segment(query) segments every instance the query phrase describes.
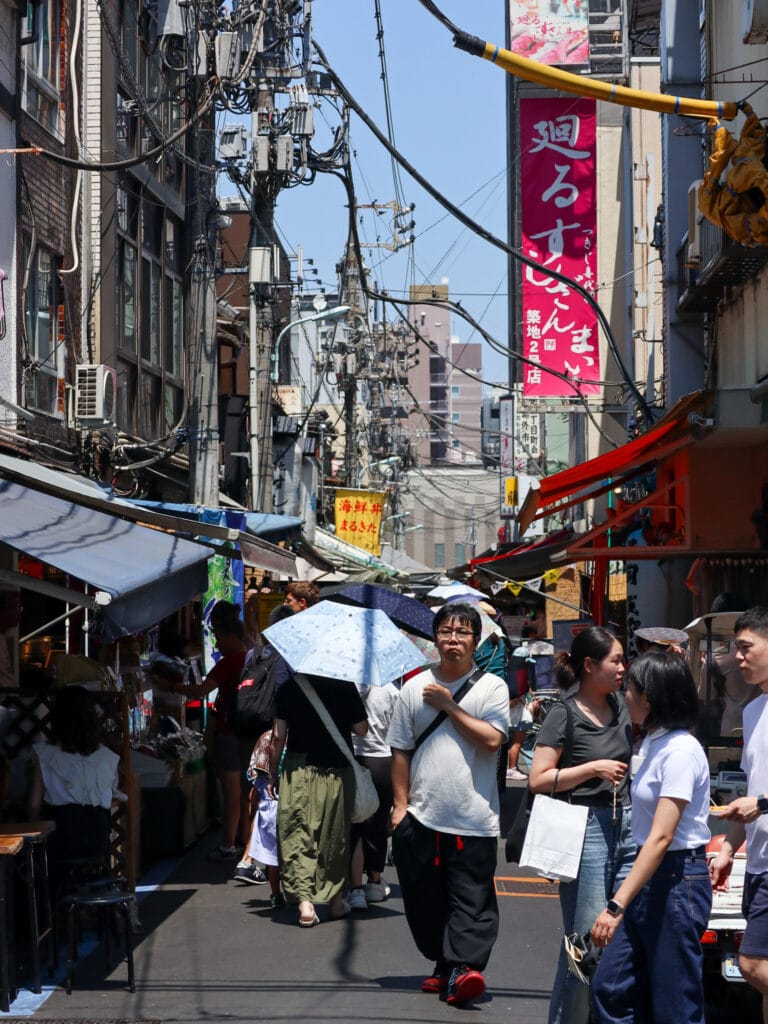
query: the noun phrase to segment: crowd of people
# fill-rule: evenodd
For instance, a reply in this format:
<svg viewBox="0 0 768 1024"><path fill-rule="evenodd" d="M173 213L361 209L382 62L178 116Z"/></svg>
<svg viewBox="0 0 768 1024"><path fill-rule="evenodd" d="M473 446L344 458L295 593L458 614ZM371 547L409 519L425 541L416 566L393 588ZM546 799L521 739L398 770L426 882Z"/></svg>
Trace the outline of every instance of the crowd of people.
<svg viewBox="0 0 768 1024"><path fill-rule="evenodd" d="M387 899L391 888L384 875L390 844L406 918L415 946L431 966L421 987L460 1007L480 997L500 922L495 887L499 830L499 757L519 724L509 680L481 663L481 616L473 603L453 602L439 607L432 621L436 660L406 679L376 687L316 676L297 676L270 646L249 652L242 624L235 613L219 607L213 630L222 658L194 694L218 690L213 756L223 795L222 840L212 857L232 861L236 880L269 885L272 908L293 907L300 928L314 928L324 915L333 920ZM586 826L577 877L558 886L564 934L591 943L597 964L589 986L572 970L563 944L556 968L549 1011L550 1024L600 1024L652 1020L657 1024L704 1024L701 936L708 923L714 890L725 890L736 852L746 838L745 931L738 959L743 977L764 996L764 1021L768 1020L768 608L756 607L736 617L733 659L745 685L758 695L744 704L742 764L749 792L720 811L731 827L717 855L709 858L710 766L695 733L700 714L697 684L678 645L652 646L628 665L621 642L605 627L586 627L554 660L554 675L561 692L539 730L529 778L529 790L587 807ZM57 694L50 740L37 748L29 811L34 818L44 810L57 821L87 805L105 814L118 793L116 755L103 746L87 692L73 686ZM257 736L240 736L231 717L232 696L244 678L258 676L270 684L270 712ZM371 771L380 807L367 821L352 823L355 783L351 756ZM320 599L314 584L293 582L270 621L300 614Z"/></svg>
<svg viewBox="0 0 768 1024"><path fill-rule="evenodd" d="M525 704L499 661L501 628L481 649L481 619L475 604L449 603L434 616L436 662L404 682L375 687L310 676L301 683L270 647L275 719L255 742L227 740L226 710L217 724L215 759L224 795L223 841L212 857L233 860L241 843L246 848L234 874L242 882L269 883L272 907L295 906L302 929L319 925L322 904L332 920L386 899L391 891L384 874L390 841L408 925L419 952L434 965L421 987L458 1006L473 1001L485 990L484 971L497 936L499 921L494 882L499 831L498 755L512 740L507 778L516 780ZM558 796L589 810L577 878L559 885L564 934L585 936L602 954L590 988L570 969L565 947L560 948L549 1011L550 1024L627 1021L704 1022L701 937L711 910L713 885L723 888L745 824L753 835L744 908L752 911L742 956L745 977L768 994L758 919L768 897L762 883L768 838L761 835L756 797L736 801L724 815L734 821L733 834L708 868L709 766L694 731L700 716L697 686L678 646L641 641L646 651L627 668L623 646L609 630L593 626L576 635L570 651L556 652L553 675L561 693L539 730L529 778L530 792ZM746 685L768 686L768 613L756 610L737 620L734 661ZM246 669L242 627L220 611L215 636L227 666L202 683L201 694L218 684L222 709ZM351 823L355 783L348 757L351 752L370 770L381 802L368 822ZM293 583L270 622L311 607L321 596L313 584ZM745 767L759 786L768 782L753 740L746 745ZM764 678L745 670L746 650L767 648ZM759 702L753 702L744 729L757 729Z"/></svg>

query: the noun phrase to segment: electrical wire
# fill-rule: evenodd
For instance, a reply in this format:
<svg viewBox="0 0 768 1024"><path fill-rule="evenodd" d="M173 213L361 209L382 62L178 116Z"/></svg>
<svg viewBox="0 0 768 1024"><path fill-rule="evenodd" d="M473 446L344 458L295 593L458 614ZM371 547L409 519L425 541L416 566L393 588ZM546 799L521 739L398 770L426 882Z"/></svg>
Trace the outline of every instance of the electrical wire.
<svg viewBox="0 0 768 1024"><path fill-rule="evenodd" d="M508 355L512 354L514 358L528 364L540 366L518 352L511 352L496 339L484 328L460 305L449 301L429 300L430 304L455 312L476 329L495 351ZM566 375L549 368L547 372L569 384L574 390L576 399L581 403L589 420L601 436L613 447L617 447L617 443L606 433L600 425L577 383ZM385 296L378 296L386 301L390 301L397 309L398 303L421 304L416 300L407 300L403 299L393 300L389 299ZM454 368L475 380L479 379L475 375L451 362L448 358L444 357ZM420 334L415 326L411 325L415 335L420 342L431 351L431 346ZM397 310L402 319L409 323L403 311Z"/></svg>
<svg viewBox="0 0 768 1024"><path fill-rule="evenodd" d="M518 352L511 353L509 349L496 339L467 312L460 303L439 300L393 299L385 293L372 290L368 284L361 253L355 213L356 203L353 184L351 178L351 168L347 166L346 173L334 172L344 185L348 196L348 201L350 233L360 269L361 288L371 297L392 304L402 321L406 323L416 338L427 350L432 351L431 345L398 307L398 303L409 305L431 304L455 313L467 321L488 343L494 350L507 357L511 354L520 361L540 368L564 381L574 390L577 400L582 404L587 416L596 430L611 447L616 448L617 444L601 427L576 381L556 370L544 367ZM447 357L444 357L449 364L457 370L475 381L481 380L476 375L457 365Z"/></svg>
<svg viewBox="0 0 768 1024"><path fill-rule="evenodd" d="M435 200L480 237L518 261L531 268L566 285L582 297L594 311L602 328L612 354L622 376L649 425L654 422L654 412L630 376L625 365L606 315L592 294L579 283L552 268L546 267L515 249L468 216L445 196L427 179L395 148L358 103L328 61L319 43L313 42L321 63L331 78L345 101L381 143L397 160L400 164Z"/></svg>
<svg viewBox="0 0 768 1024"><path fill-rule="evenodd" d="M180 127L156 147L143 154L119 161L105 162L85 161L73 158L36 146L24 151L19 151L12 149L0 150L0 154L5 153L13 154L18 152L22 154L30 152L36 156L42 156L54 163L77 169L102 172L127 169L154 159L163 153L192 129L210 108L215 100L216 94L211 84L218 80L212 79L207 84L208 91L189 121Z"/></svg>
<svg viewBox="0 0 768 1024"><path fill-rule="evenodd" d="M467 524L467 516L452 515L451 513L438 508L433 504L429 504L415 493L411 493L409 498L426 510L432 513L438 518L453 522L463 523ZM487 513L476 517L479 522L490 522L497 518L499 513L499 505L495 503L493 513ZM429 479L428 483L433 483Z"/></svg>
<svg viewBox="0 0 768 1024"><path fill-rule="evenodd" d="M436 478L427 474L423 466L416 466L409 470L430 483L434 483L435 489L448 501L454 503L458 500L467 498L467 489L465 484L454 483L448 480L440 480L439 485ZM494 509L498 510L498 500L494 498L486 501L474 501L474 507L486 512ZM461 469L472 470L482 472L482 467L462 466ZM457 468L456 463L443 467L437 467L439 469L452 469ZM434 472L436 467L431 467ZM496 474L492 474L496 480Z"/></svg>

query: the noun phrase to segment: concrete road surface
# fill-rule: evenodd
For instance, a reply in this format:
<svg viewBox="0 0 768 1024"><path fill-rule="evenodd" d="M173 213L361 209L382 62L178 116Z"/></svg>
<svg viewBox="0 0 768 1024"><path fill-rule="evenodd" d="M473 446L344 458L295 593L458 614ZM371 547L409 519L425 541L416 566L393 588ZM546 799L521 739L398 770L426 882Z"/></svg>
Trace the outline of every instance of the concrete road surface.
<svg viewBox="0 0 768 1024"><path fill-rule="evenodd" d="M16 1016L32 1009L31 1019L43 1021L130 1022L324 1022L348 1024L412 1021L422 1024L454 1020L467 1012L487 1024L545 1024L561 929L556 886L504 863L502 843L496 880L501 916L500 934L486 974L488 992L471 1008L455 1009L419 989L431 966L415 950L405 921L394 868L387 869L393 892L389 900L341 921L330 922L320 909L322 924L310 930L299 929L296 910L270 911L267 886L240 885L230 879L234 865L209 864L204 856L218 838L211 834L174 866L161 886L141 896L140 914L144 929L136 948L137 992L127 992L125 963L105 975L102 949L95 950L78 965L72 997L57 987L44 1002L27 996L11 1008ZM517 788L503 797L503 828L523 791ZM739 1007L738 1019L745 1024L760 1020L754 1003ZM708 1013L709 1024L733 1019L722 1006ZM733 1010L733 988L724 995Z"/></svg>

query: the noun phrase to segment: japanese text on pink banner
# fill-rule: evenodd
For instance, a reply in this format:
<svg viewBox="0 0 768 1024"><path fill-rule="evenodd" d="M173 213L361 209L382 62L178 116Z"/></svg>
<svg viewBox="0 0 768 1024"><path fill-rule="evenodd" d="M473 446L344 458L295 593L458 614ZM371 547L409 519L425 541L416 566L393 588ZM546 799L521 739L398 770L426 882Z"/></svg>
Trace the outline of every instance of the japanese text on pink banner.
<svg viewBox="0 0 768 1024"><path fill-rule="evenodd" d="M571 277L593 295L596 288L597 250L596 227L596 111L593 99L523 99L520 104L522 223L523 252L544 266ZM526 397L575 397L576 390L550 369L578 383L582 395L599 394L601 377L597 317L585 299L562 282L526 266L523 273L522 300L523 355L529 360L523 368L523 389Z"/></svg>

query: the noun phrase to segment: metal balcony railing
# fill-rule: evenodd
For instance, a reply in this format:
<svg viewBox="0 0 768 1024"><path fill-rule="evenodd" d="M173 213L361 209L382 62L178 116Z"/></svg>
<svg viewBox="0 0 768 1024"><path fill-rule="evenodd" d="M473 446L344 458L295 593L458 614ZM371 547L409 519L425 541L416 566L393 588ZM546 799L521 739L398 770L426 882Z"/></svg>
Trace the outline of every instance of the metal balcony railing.
<svg viewBox="0 0 768 1024"><path fill-rule="evenodd" d="M687 234L676 254L678 295L677 308L679 312L697 313L710 312L715 309L726 288L737 286L755 276L761 268L768 264L768 246L746 246L730 238L723 230L706 219L702 217L698 224L699 239L698 243L699 255L698 265L692 265L688 258L689 247Z"/></svg>
<svg viewBox="0 0 768 1024"><path fill-rule="evenodd" d="M747 246L733 240L721 229L703 217L700 224L700 251L699 282L700 286L722 288L739 284L753 277L768 261L768 246Z"/></svg>

